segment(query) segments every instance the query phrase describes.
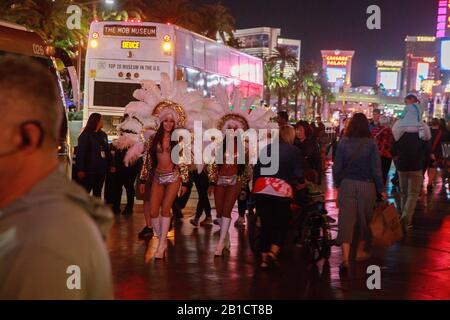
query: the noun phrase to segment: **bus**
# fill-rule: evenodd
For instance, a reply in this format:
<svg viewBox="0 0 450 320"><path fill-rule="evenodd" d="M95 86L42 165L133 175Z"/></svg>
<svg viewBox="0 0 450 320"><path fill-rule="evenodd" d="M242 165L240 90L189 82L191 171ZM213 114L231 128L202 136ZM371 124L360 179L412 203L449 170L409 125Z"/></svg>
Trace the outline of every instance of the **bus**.
<svg viewBox="0 0 450 320"><path fill-rule="evenodd" d="M58 57L68 70L68 73L73 75L72 83L76 82L76 75L74 75L75 69L69 57L65 51L58 48L47 46L43 39L35 33L28 30L24 27L16 24L0 20L0 56L8 54L8 55L27 56L46 67L53 74L55 83L58 87L61 99L61 107L65 115L61 124L58 151L60 161L63 164L68 175L70 175L71 161L71 154L70 141L68 133L68 127L66 103L60 77L56 67L56 60Z"/></svg>
<svg viewBox="0 0 450 320"><path fill-rule="evenodd" d="M139 87L142 80L150 80L159 81L161 72L167 73L172 80L184 80L188 82L188 89L201 91L204 96L210 96L212 87L221 84L231 90L233 86L238 86L245 96L256 94L263 97L263 64L261 59L247 54L175 25L146 22L128 22L106 21L104 22L93 22L90 27L85 68L83 123L85 124L90 114L96 112L103 115L105 132L111 137L117 135L116 127L124 113L124 108L129 102L135 100L131 94Z"/></svg>

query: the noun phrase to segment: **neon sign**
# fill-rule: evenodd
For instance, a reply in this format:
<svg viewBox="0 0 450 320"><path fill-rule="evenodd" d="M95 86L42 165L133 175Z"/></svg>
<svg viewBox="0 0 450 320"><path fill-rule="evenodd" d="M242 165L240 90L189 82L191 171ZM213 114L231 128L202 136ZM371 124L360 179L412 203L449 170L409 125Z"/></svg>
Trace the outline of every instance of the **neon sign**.
<svg viewBox="0 0 450 320"><path fill-rule="evenodd" d="M385 60L377 60L377 67L388 67L399 68L403 68L403 61L399 61Z"/></svg>
<svg viewBox="0 0 450 320"><path fill-rule="evenodd" d="M423 60L424 62L429 63L434 63L436 62L436 58L434 57L424 57Z"/></svg>
<svg viewBox="0 0 450 320"><path fill-rule="evenodd" d="M326 64L329 66L346 66L350 57L348 56L326 56L325 58L326 60Z"/></svg>
<svg viewBox="0 0 450 320"><path fill-rule="evenodd" d="M429 36L417 36L417 42L433 42L437 39L435 37Z"/></svg>
<svg viewBox="0 0 450 320"><path fill-rule="evenodd" d="M436 37L438 38L442 38L450 35L450 0L439 0L438 14L437 23L437 28Z"/></svg>

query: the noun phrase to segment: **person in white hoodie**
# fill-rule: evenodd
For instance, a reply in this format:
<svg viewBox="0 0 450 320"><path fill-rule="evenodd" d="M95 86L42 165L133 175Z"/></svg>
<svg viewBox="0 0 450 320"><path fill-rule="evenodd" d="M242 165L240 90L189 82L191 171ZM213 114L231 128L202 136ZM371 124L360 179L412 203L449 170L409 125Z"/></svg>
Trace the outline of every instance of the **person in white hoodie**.
<svg viewBox="0 0 450 320"><path fill-rule="evenodd" d="M46 68L28 58L0 57L0 123L3 129L0 138L0 299L29 299L33 300L52 299L113 299L111 268L105 241L113 215L101 202L90 197L81 187L70 181L60 169L57 154L63 110L53 76Z"/></svg>
<svg viewBox="0 0 450 320"><path fill-rule="evenodd" d="M404 133L419 133L420 140L421 139L428 142L431 138L431 133L430 129L427 124L424 123L422 119L422 110L420 106L420 102L418 98L415 94L410 94L405 97L405 107L401 116L399 120L395 122L392 128L392 131L395 141L399 141Z"/></svg>

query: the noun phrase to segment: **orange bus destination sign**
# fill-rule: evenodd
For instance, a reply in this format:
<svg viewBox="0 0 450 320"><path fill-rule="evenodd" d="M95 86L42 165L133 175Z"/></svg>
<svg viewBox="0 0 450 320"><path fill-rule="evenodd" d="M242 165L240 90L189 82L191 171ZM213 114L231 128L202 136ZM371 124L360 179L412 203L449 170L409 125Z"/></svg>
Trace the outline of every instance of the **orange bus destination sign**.
<svg viewBox="0 0 450 320"><path fill-rule="evenodd" d="M105 25L103 28L103 36L121 36L142 37L156 37L156 26L133 26L113 25Z"/></svg>

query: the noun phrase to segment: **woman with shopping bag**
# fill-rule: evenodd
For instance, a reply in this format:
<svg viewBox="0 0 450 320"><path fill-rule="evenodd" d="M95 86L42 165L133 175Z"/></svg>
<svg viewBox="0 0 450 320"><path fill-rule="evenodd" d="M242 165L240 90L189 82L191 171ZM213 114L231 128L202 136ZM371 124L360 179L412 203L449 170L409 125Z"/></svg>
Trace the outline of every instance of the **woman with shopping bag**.
<svg viewBox="0 0 450 320"><path fill-rule="evenodd" d="M384 190L379 153L377 146L369 130L369 123L365 115L357 112L350 121L348 129L344 137L339 143L333 168L333 176L335 184L338 189L338 200L339 214L337 243L341 245L342 251L342 263L340 267L341 274L347 274L349 266L350 249L353 244L355 227L359 227L357 231L359 236L356 253L356 260L365 260L370 256L365 250L366 243L370 240L370 232L369 225L376 199L376 193L382 194Z"/></svg>

